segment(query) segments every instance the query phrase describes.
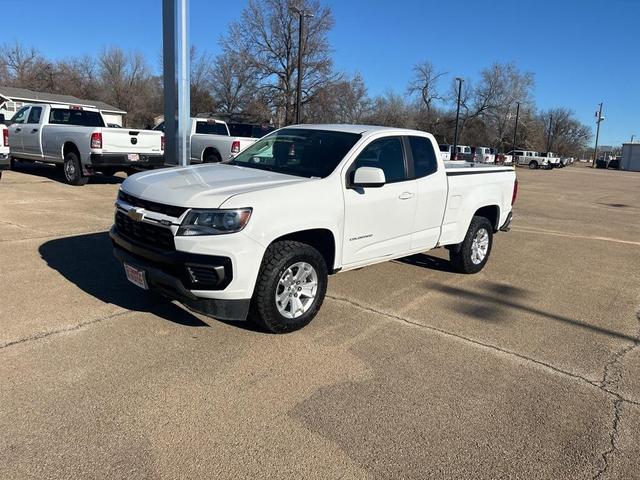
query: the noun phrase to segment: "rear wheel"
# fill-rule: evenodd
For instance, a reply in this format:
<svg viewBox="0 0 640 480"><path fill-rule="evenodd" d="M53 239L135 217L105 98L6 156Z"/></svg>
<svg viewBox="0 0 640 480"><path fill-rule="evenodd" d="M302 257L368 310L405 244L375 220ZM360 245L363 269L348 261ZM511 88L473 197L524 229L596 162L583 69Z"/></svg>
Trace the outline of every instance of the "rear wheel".
<svg viewBox="0 0 640 480"><path fill-rule="evenodd" d="M206 163L219 163L221 160L220 154L216 151L212 150L207 150L209 151L206 151L203 157L203 162Z"/></svg>
<svg viewBox="0 0 640 480"><path fill-rule="evenodd" d="M78 155L74 152L67 152L64 157L63 171L65 180L67 184L78 186L84 185L88 182L89 178L82 175L82 169Z"/></svg>
<svg viewBox="0 0 640 480"><path fill-rule="evenodd" d="M325 260L317 250L306 244L293 241L282 241L272 244L266 251L256 284L250 310L251 321L274 333L285 333L299 329L307 325L316 315L322 304L326 292L328 275Z"/></svg>
<svg viewBox="0 0 640 480"><path fill-rule="evenodd" d="M538 169L539 167L538 162L534 161L532 161L528 164L530 170L531 169Z"/></svg>
<svg viewBox="0 0 640 480"><path fill-rule="evenodd" d="M450 260L452 265L455 270L461 273L477 273L484 267L488 260L492 247L493 227L490 221L484 217L474 216L471 222L466 235L462 243L450 249Z"/></svg>

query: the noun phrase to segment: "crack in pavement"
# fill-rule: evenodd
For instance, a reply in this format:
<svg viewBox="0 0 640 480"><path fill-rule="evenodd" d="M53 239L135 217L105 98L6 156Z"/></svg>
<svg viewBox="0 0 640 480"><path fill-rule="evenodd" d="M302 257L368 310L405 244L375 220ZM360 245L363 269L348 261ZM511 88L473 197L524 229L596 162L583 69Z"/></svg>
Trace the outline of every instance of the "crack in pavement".
<svg viewBox="0 0 640 480"><path fill-rule="evenodd" d="M610 442L609 448L601 454L602 462L602 466L593 477L594 480L602 479L609 467L610 457L614 455L617 451L617 442L619 435L619 428L624 400L621 398L616 398L613 403L613 414L614 416L612 424L612 428L609 436Z"/></svg>
<svg viewBox="0 0 640 480"><path fill-rule="evenodd" d="M631 344L618 351L604 367L603 379L600 387L606 391L611 391L610 389L617 386L619 381L623 378L619 369L625 356L640 344L640 307L636 313L636 319L638 322L638 331L636 340ZM618 452L617 442L619 435L619 427L621 419L623 402L626 400L618 393L612 393L616 397L613 404L613 417L612 428L610 434L610 448L601 454L602 462L602 466L594 476L594 480L601 479L608 469L610 464L610 460Z"/></svg>
<svg viewBox="0 0 640 480"><path fill-rule="evenodd" d="M638 339L618 352L605 366L604 380L598 383L580 375L563 370L552 365L516 352L486 343L432 326L424 324L361 304L347 298L327 295L327 297L337 301L347 303L357 308L393 319L415 327L423 328L479 346L527 361L557 373L588 384L614 397L613 402L613 415L612 426L609 436L609 448L601 454L602 465L593 477L594 480L599 480L606 474L613 456L617 453L620 422L624 403L640 406L640 402L625 398L616 391L611 390L609 371L619 364L624 356L640 344ZM636 317L640 323L640 309ZM640 327L638 336L640 338ZM616 382L620 379L619 375Z"/></svg>
<svg viewBox="0 0 640 480"><path fill-rule="evenodd" d="M7 342L0 345L0 350L17 345L45 338L51 336L78 330L84 327L99 323L104 321L123 316L128 314L135 313L135 311L127 310L119 312L104 317L100 317L92 320L50 331L38 332L32 335Z"/></svg>
<svg viewBox="0 0 640 480"><path fill-rule="evenodd" d="M610 390L608 386L589 379L578 374L567 371L531 357L491 344L487 343L433 326L417 322L404 317L370 307L344 297L339 297L327 294L326 297L337 301L346 303L366 311L399 321L414 327L422 328L478 346L495 351L527 361L559 374L569 377L594 387L624 402L638 406L640 406L640 401L626 398L614 391Z"/></svg>

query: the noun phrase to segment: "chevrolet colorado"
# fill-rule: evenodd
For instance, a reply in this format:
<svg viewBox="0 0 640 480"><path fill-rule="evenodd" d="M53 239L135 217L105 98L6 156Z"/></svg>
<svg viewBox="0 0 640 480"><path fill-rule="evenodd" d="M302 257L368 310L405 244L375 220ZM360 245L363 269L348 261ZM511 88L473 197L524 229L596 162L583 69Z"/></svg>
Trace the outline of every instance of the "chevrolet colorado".
<svg viewBox="0 0 640 480"><path fill-rule="evenodd" d="M62 170L66 183L74 185L85 185L92 174L98 171L104 174L111 175L121 170L129 171L135 168L164 165L163 133L144 130L107 127L102 115L98 109L68 105L30 104L23 107L12 118L10 127L10 154L12 159L53 163Z"/></svg>
<svg viewBox="0 0 640 480"><path fill-rule="evenodd" d="M509 229L518 185L514 168L457 162L447 165L442 160L433 135L413 130L351 125L300 125L281 128L257 141L233 159L223 163L174 168L136 174L123 181L116 203L115 222L110 232L116 257L123 263L127 278L138 287L154 290L184 303L187 307L219 319L238 320L249 317L272 332L287 332L306 326L318 312L326 292L328 275L444 246L448 249L453 267L463 273L479 272L488 261L496 231Z"/></svg>

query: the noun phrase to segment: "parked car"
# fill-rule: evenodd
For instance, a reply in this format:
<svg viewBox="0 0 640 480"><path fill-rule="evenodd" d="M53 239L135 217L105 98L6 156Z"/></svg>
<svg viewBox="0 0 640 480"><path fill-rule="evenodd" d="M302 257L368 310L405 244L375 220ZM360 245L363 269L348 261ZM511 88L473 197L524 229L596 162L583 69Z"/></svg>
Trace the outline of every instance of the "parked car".
<svg viewBox="0 0 640 480"><path fill-rule="evenodd" d="M248 137L232 136L226 122L213 118L197 118L191 118L190 132L191 148L190 160L192 164L199 163L216 163L236 155L243 149L255 142L256 138ZM162 122L153 129L164 132L164 122Z"/></svg>
<svg viewBox="0 0 640 480"><path fill-rule="evenodd" d="M69 105L30 104L23 107L12 118L10 128L10 153L12 160L33 161L52 163L62 170L66 183L74 185L85 185L90 176L97 172L110 175L120 171L131 171L136 168L162 165L164 161L163 149L164 137L162 133L145 130L114 128L108 128L100 111L93 108Z"/></svg>
<svg viewBox="0 0 640 480"><path fill-rule="evenodd" d="M609 169L619 169L620 167L620 158L619 156L609 160L609 161L606 168Z"/></svg>
<svg viewBox="0 0 640 480"><path fill-rule="evenodd" d="M608 164L608 163L607 159L603 157L599 157L596 161L596 163L595 168L599 168L606 169Z"/></svg>
<svg viewBox="0 0 640 480"><path fill-rule="evenodd" d="M447 144L439 144L439 149L442 160L446 162L452 160L452 155L453 145Z"/></svg>
<svg viewBox="0 0 640 480"><path fill-rule="evenodd" d="M558 157L555 153L551 152L543 152L539 154L542 158L546 158L547 160L546 164L547 168L555 168L559 166L560 164L560 157Z"/></svg>
<svg viewBox="0 0 640 480"><path fill-rule="evenodd" d="M0 123L0 179L2 176L2 171L10 168L10 158L9 135L9 129L4 123ZM0 122L4 122L4 118L0 118ZM0 113L0 117L2 116Z"/></svg>
<svg viewBox="0 0 640 480"><path fill-rule="evenodd" d="M471 147L472 161L476 163L495 163L495 149L488 147Z"/></svg>
<svg viewBox="0 0 640 480"><path fill-rule="evenodd" d="M548 168L549 160L548 158L542 156L537 152L533 151L520 150L510 151L507 155L512 157L514 165L524 166L528 166L529 169Z"/></svg>
<svg viewBox="0 0 640 480"><path fill-rule="evenodd" d="M272 332L287 332L303 327L314 318L324 299L329 275L443 246L447 248L454 269L467 274L481 271L490 256L495 232L509 230L517 188L514 168L489 165L444 165L433 136L424 132L396 128L341 125L307 125L282 128L264 137L229 161L139 174L124 180L116 202L115 223L110 232L116 258L123 263L127 278L138 287L155 291L182 302L190 308L219 319L244 320L247 316Z"/></svg>

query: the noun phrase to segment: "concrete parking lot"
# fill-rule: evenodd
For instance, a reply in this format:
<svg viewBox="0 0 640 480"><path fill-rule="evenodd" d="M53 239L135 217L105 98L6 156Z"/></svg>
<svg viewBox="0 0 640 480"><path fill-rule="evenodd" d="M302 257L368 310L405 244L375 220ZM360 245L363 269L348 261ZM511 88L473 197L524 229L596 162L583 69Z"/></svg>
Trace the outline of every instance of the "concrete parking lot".
<svg viewBox="0 0 640 480"><path fill-rule="evenodd" d="M225 323L202 317L130 285L112 256L107 232L120 179L97 178L84 187L64 186L49 167L22 166L18 172L6 172L0 182L0 466L1 478L167 478L640 478L640 315L640 174L573 167L555 171L518 170L520 189L513 231L497 235L488 268L471 277L451 272L443 249L334 276L322 312L305 330L279 337L254 330L251 325Z"/></svg>

